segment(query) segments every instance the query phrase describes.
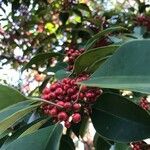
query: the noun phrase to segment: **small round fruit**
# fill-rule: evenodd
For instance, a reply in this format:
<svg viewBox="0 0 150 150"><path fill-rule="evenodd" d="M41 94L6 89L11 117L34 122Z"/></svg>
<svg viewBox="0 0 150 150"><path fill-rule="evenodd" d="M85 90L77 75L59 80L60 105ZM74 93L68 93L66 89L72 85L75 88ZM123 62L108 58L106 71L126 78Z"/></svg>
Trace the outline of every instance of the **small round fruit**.
<svg viewBox="0 0 150 150"><path fill-rule="evenodd" d="M69 102L65 102L64 104L64 108L67 110L71 110L72 104Z"/></svg>
<svg viewBox="0 0 150 150"><path fill-rule="evenodd" d="M60 112L58 115L58 120L61 121L66 121L68 119L68 115L64 112Z"/></svg>
<svg viewBox="0 0 150 150"><path fill-rule="evenodd" d="M58 112L57 108L51 108L53 109L49 110L49 114L51 117L55 117L56 116Z"/></svg>
<svg viewBox="0 0 150 150"><path fill-rule="evenodd" d="M79 103L75 103L73 106L73 110L76 112L80 110L81 106Z"/></svg>
<svg viewBox="0 0 150 150"><path fill-rule="evenodd" d="M74 123L79 123L81 120L81 115L79 113L75 113L74 115L73 113L72 120Z"/></svg>
<svg viewBox="0 0 150 150"><path fill-rule="evenodd" d="M66 121L65 123L65 127L68 128L70 128L71 124L69 121Z"/></svg>

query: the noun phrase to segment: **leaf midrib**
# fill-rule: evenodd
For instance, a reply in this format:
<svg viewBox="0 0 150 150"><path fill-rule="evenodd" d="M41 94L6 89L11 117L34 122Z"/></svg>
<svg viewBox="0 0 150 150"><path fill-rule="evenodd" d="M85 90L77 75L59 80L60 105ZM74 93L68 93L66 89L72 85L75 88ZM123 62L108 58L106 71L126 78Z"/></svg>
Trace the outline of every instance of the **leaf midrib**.
<svg viewBox="0 0 150 150"><path fill-rule="evenodd" d="M51 137L52 137L54 131L58 125L59 124L55 125L54 126L54 127L51 132L51 134L49 134L49 138L48 136L46 143L45 141L46 145L45 143L45 148L43 149L47 150L47 147Z"/></svg>

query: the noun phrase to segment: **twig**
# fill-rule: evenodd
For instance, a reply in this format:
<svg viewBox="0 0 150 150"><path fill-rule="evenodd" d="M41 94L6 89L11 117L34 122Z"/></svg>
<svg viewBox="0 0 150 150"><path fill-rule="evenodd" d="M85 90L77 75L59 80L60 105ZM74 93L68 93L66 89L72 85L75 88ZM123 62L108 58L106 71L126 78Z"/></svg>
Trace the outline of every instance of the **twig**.
<svg viewBox="0 0 150 150"><path fill-rule="evenodd" d="M82 86L83 85L80 85L78 93L77 98L74 102L73 104L74 104L78 101L80 94Z"/></svg>
<svg viewBox="0 0 150 150"><path fill-rule="evenodd" d="M63 108L63 107L57 104L50 101L45 100L40 98L27 98L33 100L33 101L37 101L45 103L56 106L62 108Z"/></svg>

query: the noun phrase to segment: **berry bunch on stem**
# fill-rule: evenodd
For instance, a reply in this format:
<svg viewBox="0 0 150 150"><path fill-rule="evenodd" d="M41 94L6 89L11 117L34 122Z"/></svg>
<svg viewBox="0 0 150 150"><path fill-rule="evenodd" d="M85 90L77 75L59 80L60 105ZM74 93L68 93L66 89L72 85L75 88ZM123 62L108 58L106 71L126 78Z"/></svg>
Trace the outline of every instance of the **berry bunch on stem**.
<svg viewBox="0 0 150 150"><path fill-rule="evenodd" d="M138 26L142 26L146 27L149 32L150 30L150 17L148 16L140 15L142 16L138 16L135 20L135 25Z"/></svg>
<svg viewBox="0 0 150 150"><path fill-rule="evenodd" d="M66 50L66 55L65 59L68 64L67 70L70 71L73 69L73 66L76 58L81 55L84 51L83 47L82 49L77 50L79 49L72 49Z"/></svg>
<svg viewBox="0 0 150 150"><path fill-rule="evenodd" d="M150 105L146 97L142 97L140 100L139 104L143 109L148 110L150 109Z"/></svg>
<svg viewBox="0 0 150 150"><path fill-rule="evenodd" d="M75 78L65 78L52 84L49 88L45 88L42 93L42 99L52 102L57 105L46 104L42 106L42 108L45 114L50 115L53 119L55 121L64 121L65 123L65 125L68 129L71 125L71 123L79 123L81 120L83 114L85 115L89 115L91 112L91 105L96 101L97 97L101 95L102 91L101 89L97 88L92 88L85 86L79 86L77 83L88 79L89 76L88 75L84 75L82 74Z"/></svg>
<svg viewBox="0 0 150 150"><path fill-rule="evenodd" d="M146 149L144 150L148 149L146 147L149 145L143 141L138 141L140 142L135 142L131 143L131 146L132 150L143 150Z"/></svg>

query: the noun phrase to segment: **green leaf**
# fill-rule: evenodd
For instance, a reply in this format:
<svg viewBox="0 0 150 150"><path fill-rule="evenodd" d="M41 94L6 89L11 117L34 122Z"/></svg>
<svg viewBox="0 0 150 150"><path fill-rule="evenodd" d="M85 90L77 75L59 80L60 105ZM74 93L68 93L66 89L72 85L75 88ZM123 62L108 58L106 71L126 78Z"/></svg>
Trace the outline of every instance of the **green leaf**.
<svg viewBox="0 0 150 150"><path fill-rule="evenodd" d="M12 134L12 135L8 137L2 146L2 149L4 149L11 143L18 138L19 138L19 136L25 132L27 130L39 122L40 122L44 119L42 118L40 118L36 120L29 124L27 124L19 128L15 131L14 130L12 131L8 132L10 133L11 132Z"/></svg>
<svg viewBox="0 0 150 150"><path fill-rule="evenodd" d="M30 127L17 138L20 138L24 136L32 133L36 131L44 124L48 121L48 119L44 119L40 121Z"/></svg>
<svg viewBox="0 0 150 150"><path fill-rule="evenodd" d="M88 71L90 73L92 73L100 67L100 65L101 65L110 57L112 56L110 55L109 55L105 57L101 59L100 59L92 64L93 65L89 66Z"/></svg>
<svg viewBox="0 0 150 150"><path fill-rule="evenodd" d="M0 139L2 139L8 135L8 134L14 130L11 129L9 129L7 130L0 135Z"/></svg>
<svg viewBox="0 0 150 150"><path fill-rule="evenodd" d="M0 110L6 107L21 101L26 100L26 97L21 94L20 92L13 88L5 85L0 84L0 99L1 103L0 106Z"/></svg>
<svg viewBox="0 0 150 150"><path fill-rule="evenodd" d="M116 143L114 149L115 150L132 150L129 144L120 143Z"/></svg>
<svg viewBox="0 0 150 150"><path fill-rule="evenodd" d="M64 69L68 66L67 63L63 62L59 62L53 67L48 67L46 71L47 72L56 72L62 69Z"/></svg>
<svg viewBox="0 0 150 150"><path fill-rule="evenodd" d="M97 102L94 104L92 113L91 118L94 126L97 132L104 137L114 141L124 142L139 141L150 137L150 115L144 110L140 107L124 97L121 96L116 94L108 93L104 94L98 98Z"/></svg>
<svg viewBox="0 0 150 150"><path fill-rule="evenodd" d="M106 56L113 54L119 47L118 45L111 45L109 46L96 48L86 52L81 55L76 59L74 67L74 71L77 75L78 74L86 70L88 73L88 71L90 72L91 70L94 71L96 70L91 69L91 64L92 66L95 62L96 64L96 61L102 60L106 58Z"/></svg>
<svg viewBox="0 0 150 150"><path fill-rule="evenodd" d="M86 51L87 50L91 48L96 42L98 40L99 40L110 33L115 32L121 30L128 30L126 28L120 27L111 27L113 28L109 28L105 30L101 31L88 40L85 46Z"/></svg>
<svg viewBox="0 0 150 150"><path fill-rule="evenodd" d="M61 139L60 145L60 149L58 150L75 150L75 146L72 139L68 136L67 135L63 135Z"/></svg>
<svg viewBox="0 0 150 150"><path fill-rule="evenodd" d="M12 114L22 109L30 106L33 102L34 101L28 100L26 101L20 102L10 106L0 111L0 121L1 121L8 117Z"/></svg>
<svg viewBox="0 0 150 150"><path fill-rule="evenodd" d="M1 139L0 140L0 148L1 148L7 138L7 137L8 136L4 137Z"/></svg>
<svg viewBox="0 0 150 150"><path fill-rule="evenodd" d="M83 84L90 86L97 87L106 88L117 89L121 89L133 91L140 92L147 94L150 94L150 77L142 75L140 76L102 76L102 77L100 76L96 78L91 78L91 80L83 82Z"/></svg>
<svg viewBox="0 0 150 150"><path fill-rule="evenodd" d="M22 68L22 72L23 71L28 68L30 68L33 64L37 65L42 64L46 61L53 57L57 57L61 58L64 56L60 53L56 53L52 52L50 53L41 53L32 58L29 62L30 63L28 63Z"/></svg>
<svg viewBox="0 0 150 150"><path fill-rule="evenodd" d="M5 131L15 123L25 116L29 113L35 110L40 104L35 104L30 106L29 103L19 103L17 106L17 104L13 106L8 107L10 108L5 109L0 112L0 133L3 133Z"/></svg>
<svg viewBox="0 0 150 150"><path fill-rule="evenodd" d="M150 93L150 72L149 68L150 64L150 58L149 60L150 52L149 48L150 46L150 40L133 40L135 41L128 42L122 46L115 52L113 56L108 59L102 66L98 68L94 74L92 75L90 80L83 83L90 86L94 86L103 88L122 89L128 90L145 93Z"/></svg>
<svg viewBox="0 0 150 150"><path fill-rule="evenodd" d="M100 136L97 132L94 137L94 142L93 140L94 144L95 150L110 150L111 144Z"/></svg>
<svg viewBox="0 0 150 150"><path fill-rule="evenodd" d="M89 121L89 117L85 116L84 117L83 115L82 120L80 125L79 134L81 137L82 139L86 133Z"/></svg>
<svg viewBox="0 0 150 150"><path fill-rule="evenodd" d="M5 150L20 150L18 149L24 150L28 150L26 149L33 150L59 150L59 146L62 133L62 129L63 131L62 125L58 124L44 128L41 129L31 134L29 134L23 137L16 140L8 145ZM0 150L2 150L1 148Z"/></svg>
<svg viewBox="0 0 150 150"><path fill-rule="evenodd" d="M71 73L66 70L62 69L60 70L58 70L55 74L56 78L59 80L63 79L64 78L69 76L70 74Z"/></svg>

